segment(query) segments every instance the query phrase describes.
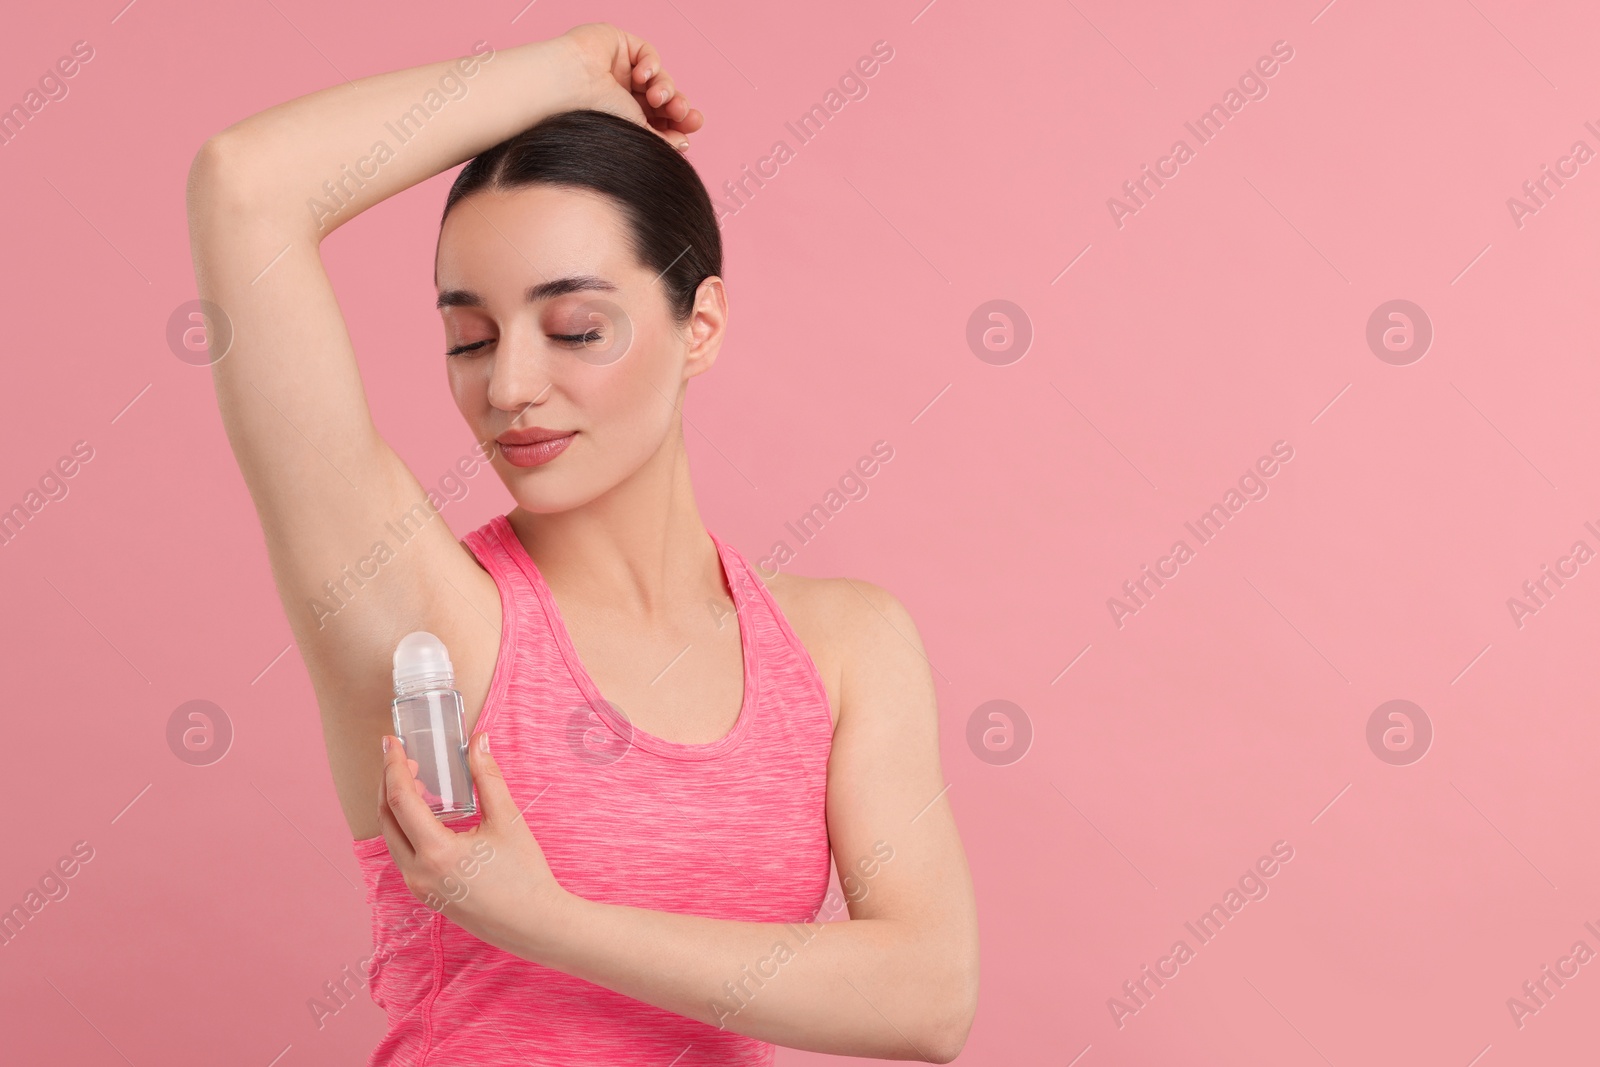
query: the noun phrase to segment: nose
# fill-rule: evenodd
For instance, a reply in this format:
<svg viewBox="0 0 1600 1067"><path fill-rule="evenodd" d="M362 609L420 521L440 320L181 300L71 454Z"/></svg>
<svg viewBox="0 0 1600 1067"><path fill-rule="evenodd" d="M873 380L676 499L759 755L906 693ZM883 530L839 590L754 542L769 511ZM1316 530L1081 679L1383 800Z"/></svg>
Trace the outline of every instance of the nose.
<svg viewBox="0 0 1600 1067"><path fill-rule="evenodd" d="M494 354L488 389L488 400L495 408L520 413L527 408L543 403L553 387L553 383L543 346L533 340L514 332L504 332Z"/></svg>

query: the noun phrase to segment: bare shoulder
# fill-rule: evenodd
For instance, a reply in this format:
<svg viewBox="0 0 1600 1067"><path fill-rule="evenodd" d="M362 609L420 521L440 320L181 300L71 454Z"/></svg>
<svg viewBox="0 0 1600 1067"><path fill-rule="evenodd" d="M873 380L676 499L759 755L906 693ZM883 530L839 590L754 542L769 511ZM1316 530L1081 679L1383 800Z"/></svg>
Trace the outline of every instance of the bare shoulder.
<svg viewBox="0 0 1600 1067"><path fill-rule="evenodd" d="M772 576L760 575L794 632L809 653L825 683L835 727L839 721L846 675L864 664L881 664L883 655L895 655L896 651L913 652L920 663L924 657L919 634L907 610L891 592L874 583L858 578L801 576L780 572Z"/></svg>

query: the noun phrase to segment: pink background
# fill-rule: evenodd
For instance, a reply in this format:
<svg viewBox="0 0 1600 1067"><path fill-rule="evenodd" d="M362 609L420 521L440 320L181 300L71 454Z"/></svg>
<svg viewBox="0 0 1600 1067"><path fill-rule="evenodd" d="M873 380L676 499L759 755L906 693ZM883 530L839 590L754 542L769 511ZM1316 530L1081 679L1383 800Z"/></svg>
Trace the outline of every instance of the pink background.
<svg viewBox="0 0 1600 1067"><path fill-rule="evenodd" d="M1519 1029L1505 1002L1600 924L1594 649L1600 566L1591 562L1519 628L1506 602L1600 523L1594 346L1600 163L1589 163L1519 228L1506 202L1600 123L1593 7L1509 2L1130 4L819 3L793 9L702 0L657 4L487 4L135 4L19 7L0 41L0 103L10 105L81 38L95 56L0 154L12 330L0 433L0 507L17 503L77 440L95 455L0 555L12 798L0 868L0 906L9 909L80 839L95 855L0 955L0 1035L6 1063L362 1063L383 1025L365 993L318 1029L305 1002L370 951L367 915L326 764L312 692L273 588L255 516L217 416L208 370L176 360L164 338L169 314L195 295L184 214L184 173L203 138L251 112L340 81L611 20L655 42L708 122L690 154L713 193L785 138L796 157L724 224L733 331L717 369L691 387L686 430L707 525L756 560L879 439L895 456L791 564L795 573L863 577L897 593L919 623L939 687L944 765L980 900L984 985L963 1064L1553 1064L1596 1055L1600 962L1591 962ZM324 246L380 427L428 486L472 445L445 389L429 270L449 173L385 203ZM1279 439L1294 458L1121 629L1106 602L1159 557ZM191 767L167 747L167 719L192 698L223 707L236 735L223 760ZM1391 766L1367 746L1368 716L1392 698L1419 704L1436 732L1424 759ZM1436 334L1423 359L1392 366L1366 345L1368 316L1393 298L1420 304ZM998 298L1023 308L1035 337L1020 361L988 364L965 341L973 310ZM973 710L995 698L1019 704L1035 734L1023 759L983 762L965 741ZM1210 945L1184 930L1280 839L1295 853ZM785 129L881 39L895 55L809 145ZM1280 39L1294 54L1209 145L1184 130ZM1106 202L1182 136L1196 155L1119 229ZM1196 955L1120 1029L1106 1002L1182 937ZM491 473L444 512L458 536L512 505ZM780 1049L784 1065L826 1059Z"/></svg>

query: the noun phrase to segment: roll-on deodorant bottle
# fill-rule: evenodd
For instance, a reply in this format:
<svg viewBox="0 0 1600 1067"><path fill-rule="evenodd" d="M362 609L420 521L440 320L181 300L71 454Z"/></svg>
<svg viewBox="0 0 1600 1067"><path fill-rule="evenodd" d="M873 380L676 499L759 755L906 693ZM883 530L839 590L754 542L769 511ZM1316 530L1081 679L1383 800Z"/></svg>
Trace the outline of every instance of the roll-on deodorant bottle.
<svg viewBox="0 0 1600 1067"><path fill-rule="evenodd" d="M417 776L424 788L423 796L434 813L441 818L472 814L477 811L467 759L461 694L454 688L453 668L444 644L433 633L418 631L406 635L397 645L393 659L393 680L396 697L392 704L394 732L403 742L407 757L418 762Z"/></svg>

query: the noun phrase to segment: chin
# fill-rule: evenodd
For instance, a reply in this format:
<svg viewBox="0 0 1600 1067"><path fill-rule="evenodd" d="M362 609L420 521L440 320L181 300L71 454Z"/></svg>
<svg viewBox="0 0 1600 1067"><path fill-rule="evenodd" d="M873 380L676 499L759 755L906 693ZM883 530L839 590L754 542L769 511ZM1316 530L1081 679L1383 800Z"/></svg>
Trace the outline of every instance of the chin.
<svg viewBox="0 0 1600 1067"><path fill-rule="evenodd" d="M535 476L543 472L539 467L520 472L536 477L514 477L508 487L520 510L535 514L551 514L569 511L588 503L605 492L610 486L592 481L570 478L543 480Z"/></svg>
<svg viewBox="0 0 1600 1067"><path fill-rule="evenodd" d="M582 496L560 491L553 491L547 486L534 490L530 487L514 485L508 486L512 491L512 496L518 506L522 511L535 514L552 514L570 510L583 502Z"/></svg>

